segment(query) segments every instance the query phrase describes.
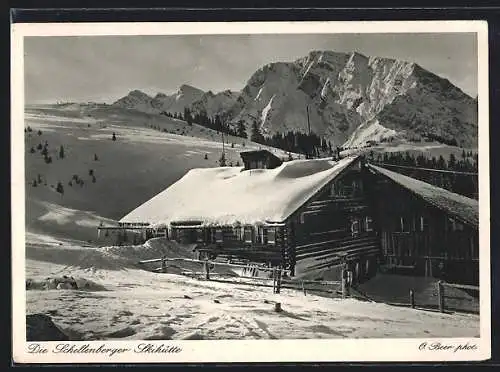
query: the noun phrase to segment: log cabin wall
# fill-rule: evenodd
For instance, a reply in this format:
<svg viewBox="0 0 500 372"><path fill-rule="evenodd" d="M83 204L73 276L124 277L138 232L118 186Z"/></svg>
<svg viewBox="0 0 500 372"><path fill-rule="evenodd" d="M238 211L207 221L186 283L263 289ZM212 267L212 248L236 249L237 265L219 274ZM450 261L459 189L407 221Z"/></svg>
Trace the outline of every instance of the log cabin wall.
<svg viewBox="0 0 500 372"><path fill-rule="evenodd" d="M371 276L376 272L377 258L380 253L380 243L374 225L373 213L365 197L365 182L361 164L359 159L333 180L296 212L292 216L287 225L288 229L293 231L292 238L288 243L293 249L293 263L302 271L320 270L339 264L342 260L341 255L345 254L350 267L353 272L355 281L361 281Z"/></svg>
<svg viewBox="0 0 500 372"><path fill-rule="evenodd" d="M287 259L288 252L286 249L286 230L284 225L254 225L232 226L192 226L182 225L182 223L177 223L172 226L172 239L184 244L197 244L197 250L203 255L207 255L212 258L219 257L231 259L243 259L258 263L266 263L275 266L282 265Z"/></svg>
<svg viewBox="0 0 500 372"><path fill-rule="evenodd" d="M406 272L412 275L434 277L457 283L478 284L479 280L478 249L479 237L477 229L468 225L464 222L425 202L416 195L382 176L374 174L366 175L368 182L372 185L367 193L369 202L375 212L376 227L380 232L383 262L389 269L399 272Z"/></svg>

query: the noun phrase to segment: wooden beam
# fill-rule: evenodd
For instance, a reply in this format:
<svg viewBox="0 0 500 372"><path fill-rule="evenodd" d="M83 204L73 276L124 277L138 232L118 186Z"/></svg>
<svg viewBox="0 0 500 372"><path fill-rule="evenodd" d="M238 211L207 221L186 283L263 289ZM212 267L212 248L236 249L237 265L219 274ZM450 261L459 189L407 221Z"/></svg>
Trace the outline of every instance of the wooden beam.
<svg viewBox="0 0 500 372"><path fill-rule="evenodd" d="M250 265L243 265L226 263L207 260L201 260L185 258L159 258L157 259L152 259L139 261L140 264L160 262L163 260L168 261L178 261L198 263L203 264L207 263L211 265L225 266L230 267L244 268L248 268ZM256 266L258 270L263 271L271 271L276 270L285 273L289 274L289 270L265 267Z"/></svg>

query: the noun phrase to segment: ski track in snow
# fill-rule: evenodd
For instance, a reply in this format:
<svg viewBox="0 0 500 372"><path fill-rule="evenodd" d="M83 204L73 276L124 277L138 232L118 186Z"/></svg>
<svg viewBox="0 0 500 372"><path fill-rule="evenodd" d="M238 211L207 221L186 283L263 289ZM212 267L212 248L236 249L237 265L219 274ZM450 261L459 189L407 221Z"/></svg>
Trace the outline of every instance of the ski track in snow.
<svg viewBox="0 0 500 372"><path fill-rule="evenodd" d="M275 339L421 337L474 337L479 335L479 317L474 315L435 313L390 306L382 303L369 303L351 299L342 300L317 296L309 292L306 297L299 291L283 289L281 294L272 294L272 288L253 287L248 285L224 283L194 279L174 274L160 274L129 268L118 270L79 267L51 263L47 257L44 262L28 259L26 263L27 278L42 280L48 277L67 275L81 281L88 280L105 287L106 291L74 290L28 290L26 299L27 313L45 313L50 315L58 326L80 336L83 340L124 339L132 340L173 339ZM273 312L274 302L280 302L284 311L280 313ZM112 259L113 255L102 255L101 260ZM44 250L43 245L33 249ZM58 248L65 251L71 248ZM87 255L87 261L92 257Z"/></svg>

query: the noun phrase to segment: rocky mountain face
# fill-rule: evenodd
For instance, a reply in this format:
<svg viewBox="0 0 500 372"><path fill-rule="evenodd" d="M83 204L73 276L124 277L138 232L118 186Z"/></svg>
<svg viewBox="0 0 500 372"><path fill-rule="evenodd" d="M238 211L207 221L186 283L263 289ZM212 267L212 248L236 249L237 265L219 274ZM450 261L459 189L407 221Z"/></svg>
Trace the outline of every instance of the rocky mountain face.
<svg viewBox="0 0 500 372"><path fill-rule="evenodd" d="M399 137L412 140L428 139L464 146L477 146L477 102L445 79L433 74L414 63L378 57L368 57L358 53L339 53L328 51L313 51L307 56L290 63L271 63L256 71L248 81L229 114L232 122L244 121L248 126L255 120L261 127L263 132L269 134L291 130L307 131L309 126L316 134L330 138L335 144L349 147L362 146L372 141L377 142Z"/></svg>
<svg viewBox="0 0 500 372"><path fill-rule="evenodd" d="M176 94L170 96L159 94L153 98L135 90L115 103L120 106L150 112L183 112L185 106L195 113L206 112L208 116L221 115L227 123L236 126L240 121L246 125L248 134L254 121L259 125L264 135L290 131L313 132L328 139L336 145L348 147L362 146L371 142L389 141L399 138L410 140L434 140L466 147L477 146L477 101L446 80L426 70L414 63L379 57L368 57L358 53L340 53L329 51L312 51L308 55L293 62L278 62L265 65L252 75L241 92L237 93L226 91L215 94L184 85Z"/></svg>
<svg viewBox="0 0 500 372"><path fill-rule="evenodd" d="M131 91L128 95L114 102L113 105L118 107L151 113L159 113L163 112L178 113L183 113L185 107L189 107L195 102L202 98L205 94L203 91L194 87L184 84L179 89L175 94L167 95L159 92L156 96L152 97L143 92L136 90Z"/></svg>

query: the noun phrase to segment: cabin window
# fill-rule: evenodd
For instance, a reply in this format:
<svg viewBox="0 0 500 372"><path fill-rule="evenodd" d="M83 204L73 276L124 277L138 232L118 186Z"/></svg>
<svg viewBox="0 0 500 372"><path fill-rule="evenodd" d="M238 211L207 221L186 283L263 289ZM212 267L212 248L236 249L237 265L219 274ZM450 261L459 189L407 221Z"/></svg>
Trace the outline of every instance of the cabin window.
<svg viewBox="0 0 500 372"><path fill-rule="evenodd" d="M366 216L365 219L365 231L369 232L372 231L373 231L373 221L371 217L370 216Z"/></svg>
<svg viewBox="0 0 500 372"><path fill-rule="evenodd" d="M454 231L463 231L464 229L464 225L458 221L454 220L456 219L449 218L449 230Z"/></svg>
<svg viewBox="0 0 500 372"><path fill-rule="evenodd" d="M410 228L409 219L404 217L400 217L397 222L397 232L410 232Z"/></svg>
<svg viewBox="0 0 500 372"><path fill-rule="evenodd" d="M362 193L363 189L361 180L356 179L352 181L352 196L360 196Z"/></svg>
<svg viewBox="0 0 500 372"><path fill-rule="evenodd" d="M244 241L247 243L252 243L253 228L248 226L246 227L244 227Z"/></svg>
<svg viewBox="0 0 500 372"><path fill-rule="evenodd" d="M360 228L359 220L355 219L351 221L351 230L352 236L357 236L359 234Z"/></svg>
<svg viewBox="0 0 500 372"><path fill-rule="evenodd" d="M223 242L223 234L222 229L216 229L215 232L215 241L219 243L219 242Z"/></svg>
<svg viewBox="0 0 500 372"><path fill-rule="evenodd" d="M234 227L233 230L233 239L236 240L242 240L243 234L243 228L239 227Z"/></svg>
<svg viewBox="0 0 500 372"><path fill-rule="evenodd" d="M257 230L256 238L256 242L260 244L265 244L265 229L261 227L258 227Z"/></svg>
<svg viewBox="0 0 500 372"><path fill-rule="evenodd" d="M203 242L204 238L204 233L203 229L196 229L196 241L199 242Z"/></svg>
<svg viewBox="0 0 500 372"><path fill-rule="evenodd" d="M335 183L332 183L330 187L330 196L337 196L336 191Z"/></svg>
<svg viewBox="0 0 500 372"><path fill-rule="evenodd" d="M275 244L276 236L276 229L274 228L268 228L267 231L267 243L270 244Z"/></svg>
<svg viewBox="0 0 500 372"><path fill-rule="evenodd" d="M423 232L427 230L428 228L428 223L427 218L423 217L425 216L420 216L419 221L419 231Z"/></svg>

